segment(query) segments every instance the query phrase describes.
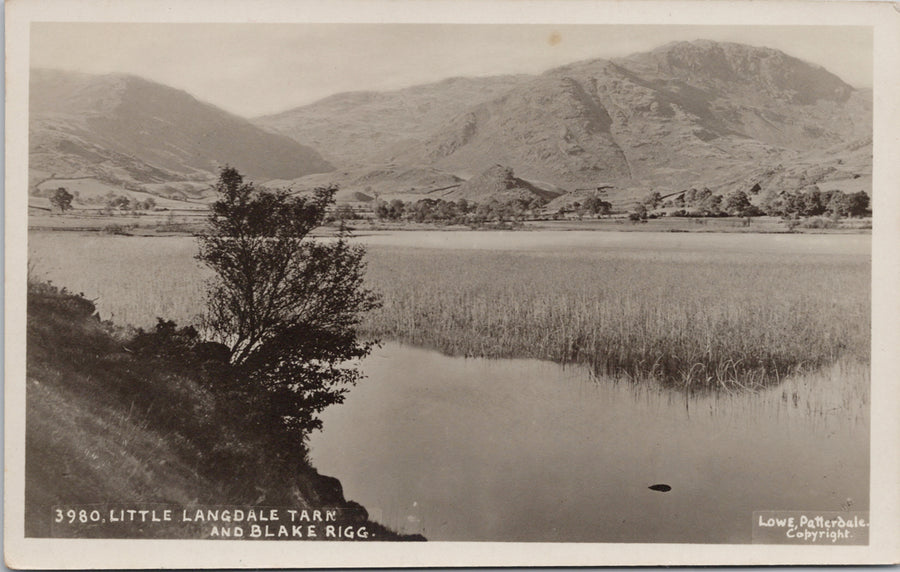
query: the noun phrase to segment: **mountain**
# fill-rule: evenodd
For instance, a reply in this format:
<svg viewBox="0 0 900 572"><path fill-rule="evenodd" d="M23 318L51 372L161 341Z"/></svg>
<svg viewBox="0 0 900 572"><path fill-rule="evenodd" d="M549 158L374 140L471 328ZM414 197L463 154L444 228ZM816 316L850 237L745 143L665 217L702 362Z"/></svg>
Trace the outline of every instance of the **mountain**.
<svg viewBox="0 0 900 572"><path fill-rule="evenodd" d="M527 74L484 78L451 78L435 83L386 92L361 91L336 94L309 105L254 119L255 124L268 130L308 143L321 151L326 159L339 166L354 166L380 160L393 149L417 144L447 122L473 105L490 100L529 80Z"/></svg>
<svg viewBox="0 0 900 572"><path fill-rule="evenodd" d="M300 140L315 140L322 155L359 172L388 166L431 169L468 179L498 164L514 170L517 176L543 187L553 185L572 191L606 186L639 194L640 189L672 190L717 185L733 187L751 176L766 184L812 184L827 180L865 181L871 172L872 93L849 85L825 69L773 49L701 40L668 44L653 51L611 60L599 59L573 63L535 76L515 76L420 86L432 101L444 104L411 109L406 103L417 89L365 96L345 94L278 116L277 130ZM336 132L352 123L346 133L322 136L329 119ZM823 161L835 169L829 175L814 167ZM273 129L272 117L258 123ZM762 176L767 169L785 176ZM329 109L353 119L328 115Z"/></svg>
<svg viewBox="0 0 900 572"><path fill-rule="evenodd" d="M233 164L251 180L300 191L331 184L340 184L339 200L349 202L397 198L409 200L471 196L475 201L522 193L575 200L602 187L614 205L620 199L708 186L719 194L758 185L764 191L818 188L871 191L872 139L872 91L852 87L827 70L774 49L702 40L670 44L625 58L587 60L548 70L543 74L450 79L388 92L353 92L333 95L316 103L250 121L231 115L175 89L127 75L96 76L45 70L31 71L30 166L32 191L40 195L79 178L86 197L106 193L107 185L198 204L210 198L209 184L222 164Z"/></svg>
<svg viewBox="0 0 900 572"><path fill-rule="evenodd" d="M331 170L332 166L312 149L286 137L267 132L244 119L197 100L187 93L133 76L117 74L99 76L51 70L34 69L30 79L30 168L33 184L48 178L93 178L108 183L136 188L142 185L157 185L182 181L207 182L214 179L219 168L227 163L237 166L251 179L290 178Z"/></svg>
<svg viewBox="0 0 900 572"><path fill-rule="evenodd" d="M421 145L408 148L392 159L399 162L425 163L448 170L480 169L497 162L513 167L522 177L573 186L591 186L598 183L673 187L701 183L731 171L764 163L776 164L793 159L795 154L845 143L871 134L871 94L854 89L828 72L772 50L739 45L697 42L675 44L649 53L613 61L597 60L554 69L494 100L478 105L447 123Z"/></svg>

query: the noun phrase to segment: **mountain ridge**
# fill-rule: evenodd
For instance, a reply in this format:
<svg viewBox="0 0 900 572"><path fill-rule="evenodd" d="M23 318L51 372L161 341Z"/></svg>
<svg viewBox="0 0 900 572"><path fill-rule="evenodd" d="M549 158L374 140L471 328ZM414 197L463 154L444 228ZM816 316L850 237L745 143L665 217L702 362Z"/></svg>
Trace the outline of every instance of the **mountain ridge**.
<svg viewBox="0 0 900 572"><path fill-rule="evenodd" d="M216 109L181 91L122 74L107 76L98 85L58 87L32 94L32 184L49 176L90 176L151 191L164 185L211 180L216 167L227 161L256 181L300 190L333 182L343 185L343 196L453 196L464 182L500 164L540 189L561 192L604 186L615 192L670 191L693 187L736 189L752 178L761 184L806 187L819 182L871 191L872 90L854 88L823 67L803 61L778 50L735 43L701 40L670 43L653 50L613 59L587 59L552 68L540 74L455 78L384 92L360 90L335 94L305 106L249 120L223 113L206 122L209 132L224 131L244 155L223 143L210 144L205 132L183 128ZM135 83L168 94L166 100L196 110L191 117L169 112L132 89ZM59 98L59 91L72 94L70 100ZM141 143L149 131L151 146Z"/></svg>
<svg viewBox="0 0 900 572"><path fill-rule="evenodd" d="M342 142L342 153L366 159L373 170L384 164L427 167L466 178L473 177L496 164L508 166L524 179L546 181L568 189L598 185L674 189L741 177L762 165L792 164L811 152L839 147L871 135L871 90L854 88L827 70L771 48L700 40L692 42L673 42L659 48L621 58L581 60L495 87L493 97L468 98L468 107L440 123L433 117L415 119L431 129L428 135L406 143L379 146L379 136ZM304 118L310 132L296 131L298 137L315 133L308 117ZM307 114L315 114L315 105L305 108ZM365 161L356 161L354 168L361 168ZM860 174L846 172L846 180Z"/></svg>
<svg viewBox="0 0 900 572"><path fill-rule="evenodd" d="M69 177L90 176L113 183L137 185L179 181L206 181L214 178L218 168L228 163L239 164L248 175L263 178L296 177L332 169L315 151L288 138L266 132L248 121L197 99L188 93L129 74L92 75L57 70L33 69L31 75L29 130L31 171Z"/></svg>
<svg viewBox="0 0 900 572"><path fill-rule="evenodd" d="M337 93L307 105L252 119L254 123L268 130L327 149L323 156L338 164L353 166L383 159L383 149L390 149L425 137L429 131L468 107L473 100L488 99L526 80L526 75L499 75L486 78L455 77L391 91L354 91Z"/></svg>

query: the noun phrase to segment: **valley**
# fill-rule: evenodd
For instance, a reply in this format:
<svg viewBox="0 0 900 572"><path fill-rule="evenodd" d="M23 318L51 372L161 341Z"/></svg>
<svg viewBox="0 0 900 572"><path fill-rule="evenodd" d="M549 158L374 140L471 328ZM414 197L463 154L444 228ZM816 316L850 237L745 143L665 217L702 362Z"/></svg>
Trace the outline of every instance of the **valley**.
<svg viewBox="0 0 900 572"><path fill-rule="evenodd" d="M337 202L361 212L373 212L379 202L465 199L469 204L526 202L531 219L576 209L590 197L609 202L614 213L629 214L651 193L672 197L692 189L707 189L723 199L741 192L764 211L764 198L792 193L872 193L872 90L853 88L828 71L773 49L699 40L671 44L623 58L580 61L538 74L459 78L392 91L343 93L278 114L242 119L173 89L128 75L94 76L49 70L33 70L31 80L30 202L37 211L51 208L46 197L59 187L77 191L71 212L97 210L116 197L154 197L156 211L200 209L214 198L209 190L220 168L230 163L258 184L303 193L321 186L338 185Z"/></svg>
<svg viewBox="0 0 900 572"><path fill-rule="evenodd" d="M131 74L90 74L34 68L30 78L28 212L29 456L30 535L48 536L47 507L68 495L91 502L107 494L191 505L228 497L249 505L269 502L366 510L357 518L387 540L750 543L754 510L868 511L872 340L873 90L854 87L827 69L773 48L700 40L674 42L630 55L569 62L539 72L456 77L389 90L352 89L276 113L242 118L184 91ZM324 326L346 295L321 294L349 276L372 304ZM67 471L66 456L79 449L95 452L100 468L85 463L68 491L55 489L54 474ZM260 317L278 322L282 306L300 314L287 330L243 337L235 332ZM324 361L312 356L331 355L329 376L360 372L338 390L315 370ZM314 353L358 334L365 345L354 354ZM241 368L229 338L246 344L258 370ZM132 458L128 478L106 480L100 472ZM154 449L183 477L173 481L166 466L154 464ZM197 250L209 228L227 229L208 239L206 259ZM210 325L210 307L236 319ZM211 288L212 267L232 290ZM185 412L173 426L166 399ZM328 245L356 253L342 264ZM288 435L284 427L306 415L302 429ZM127 436L125 444L111 441L106 426ZM321 316L302 305L322 297ZM221 304L223 291L248 304ZM46 421L60 416L65 435Z"/></svg>

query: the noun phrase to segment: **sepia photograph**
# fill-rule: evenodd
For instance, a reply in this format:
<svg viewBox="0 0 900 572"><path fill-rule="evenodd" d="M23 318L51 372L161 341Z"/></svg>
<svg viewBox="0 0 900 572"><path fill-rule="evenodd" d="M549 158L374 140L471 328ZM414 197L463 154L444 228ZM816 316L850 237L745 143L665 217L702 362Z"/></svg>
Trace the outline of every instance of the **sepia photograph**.
<svg viewBox="0 0 900 572"><path fill-rule="evenodd" d="M900 13L884 3L787 3L784 17L747 17L750 2L723 2L703 20L708 1L682 2L683 16L673 17L653 3L542 2L515 17L513 3L491 2L484 14L467 2L341 3L358 10L352 18L318 3L261 3L258 16L239 3L202 2L216 13L143 2L107 15L95 1L70 14L62 1L19 1L7 9L7 310L5 538L10 567L168 567L884 563L898 561L896 376L897 200L896 168L897 74L889 75ZM67 559L51 547L83 545L85 553Z"/></svg>

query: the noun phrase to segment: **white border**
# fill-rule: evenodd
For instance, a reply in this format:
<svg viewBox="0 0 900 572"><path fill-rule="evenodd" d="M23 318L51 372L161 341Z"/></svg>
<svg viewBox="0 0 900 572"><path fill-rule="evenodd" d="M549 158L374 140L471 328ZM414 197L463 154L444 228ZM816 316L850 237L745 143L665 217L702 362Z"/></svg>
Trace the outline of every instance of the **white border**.
<svg viewBox="0 0 900 572"><path fill-rule="evenodd" d="M10 567L48 568L207 567L211 568L646 565L867 564L900 562L900 494L898 388L900 365L894 355L900 346L900 258L897 251L900 239L900 52L900 5L883 2L815 1L505 0L333 0L329 1L155 0L106 1L102 0L12 0L7 3L6 213L5 460L5 559ZM536 23L553 24L809 25L858 25L874 27L875 71L873 290L871 543L868 547L648 544L494 543L351 543L283 542L24 539L24 467L26 243L27 231L27 119L29 51L29 23L33 21L180 22Z"/></svg>

